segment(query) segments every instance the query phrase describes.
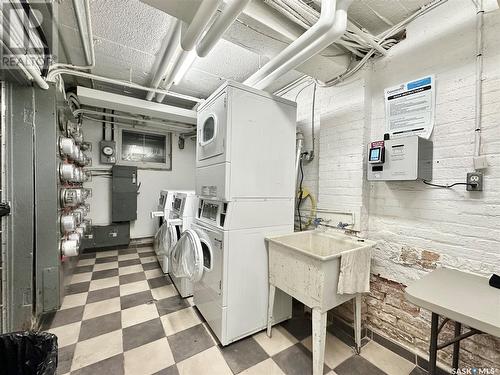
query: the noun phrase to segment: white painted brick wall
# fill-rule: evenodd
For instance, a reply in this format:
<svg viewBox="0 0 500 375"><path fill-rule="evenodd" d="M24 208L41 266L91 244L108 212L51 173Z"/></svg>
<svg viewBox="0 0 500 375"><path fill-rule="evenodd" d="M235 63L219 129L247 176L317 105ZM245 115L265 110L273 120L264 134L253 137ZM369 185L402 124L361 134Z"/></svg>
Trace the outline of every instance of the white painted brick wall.
<svg viewBox="0 0 500 375"><path fill-rule="evenodd" d="M383 139L385 128L384 88L429 74L435 74L437 83L436 120L432 139L434 143L433 183L464 182L467 172L473 170L472 158L474 146L475 42L475 10L470 0L452 0L408 25L406 39L392 49L387 57L377 60L350 82L331 88L317 88L317 125L319 160L305 166L306 176L305 184L317 192L320 207L336 210L360 210L362 235L378 241L374 257L372 271L386 279L406 285L429 271L415 265L402 264L401 256L402 247L414 248L419 253L424 250L440 254L439 265L485 274L500 273L500 37L500 9L485 15L485 34L482 151L487 157L489 165L484 178L484 193L468 193L463 185L453 189L435 189L418 182L366 182L365 154L366 144L371 140ZM311 97L309 88L299 96L299 127L310 126ZM500 359L500 352L489 353L490 360ZM296 90L286 96L291 99L295 98Z"/></svg>

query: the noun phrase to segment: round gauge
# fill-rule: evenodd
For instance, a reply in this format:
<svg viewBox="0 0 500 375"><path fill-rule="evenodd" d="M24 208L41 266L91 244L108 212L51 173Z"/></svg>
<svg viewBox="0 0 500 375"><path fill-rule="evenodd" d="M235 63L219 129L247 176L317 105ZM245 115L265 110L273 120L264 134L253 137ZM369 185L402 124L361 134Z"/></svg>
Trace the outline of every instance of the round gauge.
<svg viewBox="0 0 500 375"><path fill-rule="evenodd" d="M104 146L102 149L103 154L107 156L112 156L114 152L113 148L109 146Z"/></svg>

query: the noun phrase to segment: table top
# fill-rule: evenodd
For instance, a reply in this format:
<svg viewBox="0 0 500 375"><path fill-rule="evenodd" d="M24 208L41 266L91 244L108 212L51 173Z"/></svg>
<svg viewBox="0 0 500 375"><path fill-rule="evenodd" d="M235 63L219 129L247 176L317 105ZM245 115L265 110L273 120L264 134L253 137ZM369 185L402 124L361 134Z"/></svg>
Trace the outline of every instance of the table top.
<svg viewBox="0 0 500 375"><path fill-rule="evenodd" d="M489 286L488 282L489 278L452 269L441 268L433 271L406 288L406 296L409 301L416 305L448 318L489 334L500 337L500 289Z"/></svg>

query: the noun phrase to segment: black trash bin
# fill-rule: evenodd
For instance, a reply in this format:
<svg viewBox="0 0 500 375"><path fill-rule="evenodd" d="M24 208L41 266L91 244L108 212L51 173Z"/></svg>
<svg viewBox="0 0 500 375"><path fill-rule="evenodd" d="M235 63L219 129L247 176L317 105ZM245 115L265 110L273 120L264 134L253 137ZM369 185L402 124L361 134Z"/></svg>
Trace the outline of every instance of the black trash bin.
<svg viewBox="0 0 500 375"><path fill-rule="evenodd" d="M53 375L56 373L58 358L58 349L57 338L55 335L45 332L17 332L0 335L0 375Z"/></svg>

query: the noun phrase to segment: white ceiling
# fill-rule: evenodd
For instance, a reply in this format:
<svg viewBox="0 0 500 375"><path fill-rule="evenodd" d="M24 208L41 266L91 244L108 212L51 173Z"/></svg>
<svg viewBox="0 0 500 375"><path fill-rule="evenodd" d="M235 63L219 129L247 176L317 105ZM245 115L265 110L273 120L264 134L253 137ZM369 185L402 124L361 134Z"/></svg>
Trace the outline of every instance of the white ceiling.
<svg viewBox="0 0 500 375"><path fill-rule="evenodd" d="M155 55L159 49L173 18L162 11L136 0L91 0L91 9L96 57L97 63L93 73L109 77L132 81L144 85L149 85L151 69L155 60ZM287 40L281 41L263 36L258 31L252 30L238 22L225 34L226 40L221 40L207 57L197 59L191 69L180 84L171 89L176 92L205 98L218 87L224 79L243 81L254 72L274 54L286 46ZM403 1L373 0L358 0L353 3L349 12L350 19L376 34L386 29L391 25L400 21L430 0L407 0ZM59 24L72 63L84 64L83 53L72 5L73 0L61 0L59 4ZM292 72L271 87L276 89L301 75L297 72ZM172 3L187 4L200 0L163 0ZM318 72L326 68L318 65ZM272 45L274 49L267 49L267 44ZM146 95L134 91L133 95ZM257 3L265 0L252 0ZM318 0L303 0L309 2Z"/></svg>

